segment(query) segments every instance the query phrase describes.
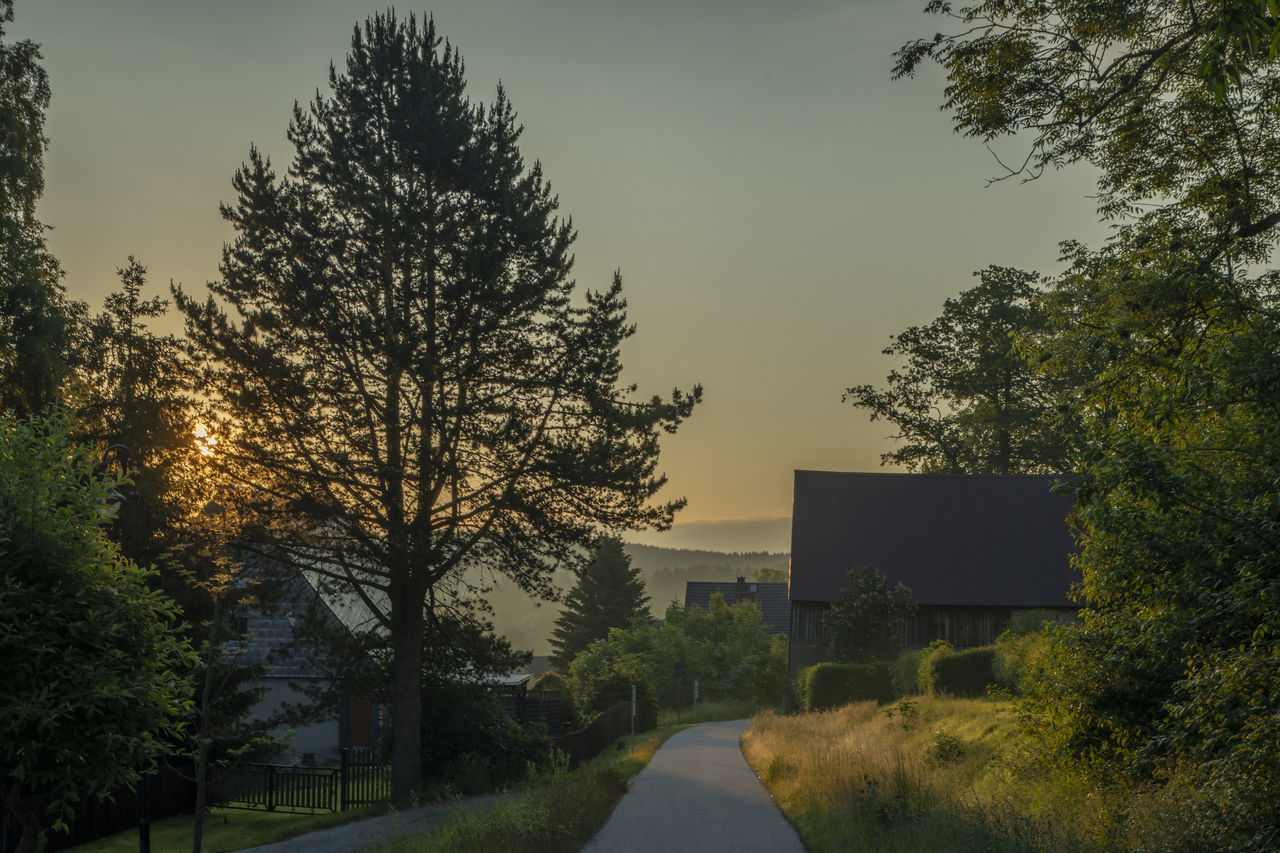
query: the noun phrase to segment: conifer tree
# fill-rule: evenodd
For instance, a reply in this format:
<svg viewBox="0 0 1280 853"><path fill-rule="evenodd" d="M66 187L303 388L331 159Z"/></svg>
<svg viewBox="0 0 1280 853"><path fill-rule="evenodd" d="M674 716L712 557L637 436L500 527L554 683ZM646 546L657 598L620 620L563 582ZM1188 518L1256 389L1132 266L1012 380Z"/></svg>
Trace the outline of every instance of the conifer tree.
<svg viewBox="0 0 1280 853"><path fill-rule="evenodd" d="M387 12L356 28L343 72L330 66L329 93L294 111L288 134L296 152L287 176L279 178L256 148L233 179L239 199L222 210L236 232L206 303L175 292L195 348L204 359L200 384L224 409L219 425L221 476L243 483L242 493L262 500L263 549L328 586L356 597L375 615L391 673L393 790L401 798L421 787L423 646L440 600L467 570L506 576L532 594L551 596L551 571L587 561L581 546L612 530L668 525L684 501L654 502L665 478L656 472L660 436L688 417L701 392L640 400L620 382L620 344L631 334L618 275L606 291L578 293L571 278L573 225L555 216L558 204L537 163L527 166L516 146L521 129L501 87L490 107L475 105L466 97L462 58L427 25Z"/></svg>
<svg viewBox="0 0 1280 853"><path fill-rule="evenodd" d="M607 636L610 628L628 628L635 617L647 615L649 600L640 570L631 566L631 558L623 550L621 540L609 537L600 545L567 597L565 609L557 619L551 642L553 649L550 661L559 671L566 672L572 660L592 642Z"/></svg>

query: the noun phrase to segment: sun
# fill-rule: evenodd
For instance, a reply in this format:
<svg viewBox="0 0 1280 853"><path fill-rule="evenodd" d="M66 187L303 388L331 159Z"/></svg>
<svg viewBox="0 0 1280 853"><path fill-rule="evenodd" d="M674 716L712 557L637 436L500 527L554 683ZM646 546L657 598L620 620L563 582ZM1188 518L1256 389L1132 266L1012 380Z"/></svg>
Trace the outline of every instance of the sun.
<svg viewBox="0 0 1280 853"><path fill-rule="evenodd" d="M196 445L202 456L210 457L214 455L214 448L217 444L217 436L210 433L208 427L202 422L195 425L193 431L196 441Z"/></svg>

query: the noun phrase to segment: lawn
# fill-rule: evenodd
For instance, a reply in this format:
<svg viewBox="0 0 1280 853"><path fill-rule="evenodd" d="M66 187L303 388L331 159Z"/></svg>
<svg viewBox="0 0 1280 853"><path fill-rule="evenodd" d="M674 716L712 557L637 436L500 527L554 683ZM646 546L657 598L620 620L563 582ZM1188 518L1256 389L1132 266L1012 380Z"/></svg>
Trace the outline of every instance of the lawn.
<svg viewBox="0 0 1280 853"><path fill-rule="evenodd" d="M220 808L213 809L205 818L202 846L204 853L229 853L250 847L279 841L305 833L381 813L386 808L370 806L345 812L304 815ZM174 853L190 850L192 842L193 817L188 814L155 821L151 827L151 847L154 853ZM68 853L135 853L139 848L138 830L133 829L72 848Z"/></svg>

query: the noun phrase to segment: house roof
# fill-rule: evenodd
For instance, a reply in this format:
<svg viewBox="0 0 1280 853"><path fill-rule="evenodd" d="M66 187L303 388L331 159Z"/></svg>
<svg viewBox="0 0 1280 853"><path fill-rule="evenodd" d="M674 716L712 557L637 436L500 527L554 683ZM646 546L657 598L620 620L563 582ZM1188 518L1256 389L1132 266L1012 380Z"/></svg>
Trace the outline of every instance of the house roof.
<svg viewBox="0 0 1280 853"><path fill-rule="evenodd" d="M1071 606L1068 591L1079 579L1069 560L1076 547L1065 519L1073 507L1073 497L1052 492L1061 475L937 475L882 473L847 473L797 470L795 475L789 596L795 601L831 602L847 583L848 571L861 564L880 569L890 584L903 583L911 589L918 605Z"/></svg>
<svg viewBox="0 0 1280 853"><path fill-rule="evenodd" d="M787 599L787 583L755 583L749 582L745 585L761 610L764 624L771 633L782 634L789 634L789 603ZM722 593L727 604L732 605L738 601L737 583L733 582L697 582L691 581L686 583L685 604L686 609L694 605L707 608L714 593L718 591Z"/></svg>

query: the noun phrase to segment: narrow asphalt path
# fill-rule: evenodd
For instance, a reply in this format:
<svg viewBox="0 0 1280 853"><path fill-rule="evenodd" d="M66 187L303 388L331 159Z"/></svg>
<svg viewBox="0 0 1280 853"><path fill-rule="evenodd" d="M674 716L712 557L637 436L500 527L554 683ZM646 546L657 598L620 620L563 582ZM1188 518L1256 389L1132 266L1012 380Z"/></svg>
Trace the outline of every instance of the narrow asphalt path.
<svg viewBox="0 0 1280 853"><path fill-rule="evenodd" d="M738 740L750 723L746 721L703 724L674 735L657 752L620 801L604 828L586 845L582 853L671 853L690 850L700 853L749 853L756 850L771 853L805 853L799 838L743 757Z"/></svg>
<svg viewBox="0 0 1280 853"><path fill-rule="evenodd" d="M504 795L492 795L466 798L455 802L430 805L398 812L385 816L368 818L331 828L302 835L280 842L245 849L239 853L354 853L402 836L420 834L444 822L456 811L491 807Z"/></svg>

